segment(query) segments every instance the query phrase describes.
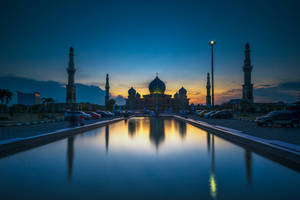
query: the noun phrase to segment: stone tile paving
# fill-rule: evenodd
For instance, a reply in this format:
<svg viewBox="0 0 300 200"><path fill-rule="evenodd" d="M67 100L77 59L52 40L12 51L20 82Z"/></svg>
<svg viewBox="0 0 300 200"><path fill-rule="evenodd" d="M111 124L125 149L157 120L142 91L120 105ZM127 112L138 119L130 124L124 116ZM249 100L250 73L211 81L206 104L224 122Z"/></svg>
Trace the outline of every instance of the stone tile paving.
<svg viewBox="0 0 300 200"><path fill-rule="evenodd" d="M265 127L261 127L257 126L254 122L243 121L235 119L207 119L197 116L193 115L189 115L188 117L194 119L206 122L212 125L217 125L222 126L241 131L247 134L265 139L272 140L279 140L284 142L293 144L298 145L300 146L300 128L280 127L271 127L273 128Z"/></svg>
<svg viewBox="0 0 300 200"><path fill-rule="evenodd" d="M71 127L71 126L70 122L66 121L62 121L64 122L56 122L45 124L41 124L26 126L18 126L4 127L0 127L0 141L15 138L19 138L33 136L54 131L66 128ZM111 119L113 118L102 118L100 119L96 119L87 121L84 123L89 124L105 120Z"/></svg>

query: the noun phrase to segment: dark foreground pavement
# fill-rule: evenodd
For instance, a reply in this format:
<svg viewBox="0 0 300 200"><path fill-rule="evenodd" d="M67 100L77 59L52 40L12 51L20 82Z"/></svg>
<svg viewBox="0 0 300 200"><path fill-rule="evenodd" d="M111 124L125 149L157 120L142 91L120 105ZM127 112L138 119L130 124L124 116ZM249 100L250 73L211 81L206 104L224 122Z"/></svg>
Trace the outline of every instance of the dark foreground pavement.
<svg viewBox="0 0 300 200"><path fill-rule="evenodd" d="M51 132L66 128L72 127L69 121L65 121L61 122L56 122L45 124L41 124L26 126L18 126L4 127L0 127L0 141L16 138L21 138L28 137ZM95 119L84 122L85 124L89 124L97 122L112 119L114 118L102 118L100 119Z"/></svg>
<svg viewBox="0 0 300 200"><path fill-rule="evenodd" d="M188 116L188 117L196 120L203 121L212 125L216 125L226 127L244 132L244 133L257 137L270 140L279 140L288 143L295 144L300 146L300 128L280 127L271 127L273 128L265 127L261 127L257 126L254 122L243 121L235 119L206 119L198 116L192 115Z"/></svg>

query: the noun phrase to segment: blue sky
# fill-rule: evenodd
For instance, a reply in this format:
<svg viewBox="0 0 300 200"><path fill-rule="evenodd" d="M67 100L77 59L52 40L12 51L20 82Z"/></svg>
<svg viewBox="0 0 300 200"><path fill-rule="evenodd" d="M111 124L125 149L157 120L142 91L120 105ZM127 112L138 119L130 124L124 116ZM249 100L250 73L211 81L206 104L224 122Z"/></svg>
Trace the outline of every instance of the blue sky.
<svg viewBox="0 0 300 200"><path fill-rule="evenodd" d="M242 80L243 50L246 42L250 42L252 63L254 67L253 74L253 81L256 88L266 84L274 86L291 81L299 81L300 39L299 3L295 1L195 1L182 0L158 1L150 0L128 1L124 0L114 1L32 1L6 1L1 4L0 61L1 75L12 75L30 78L38 80L51 80L61 82L66 82L66 69L68 61L68 48L72 45L75 50L75 65L77 69L76 78L77 82L97 85L103 88L106 73L111 74L111 87L113 95L126 95L128 89L133 86L142 93L147 93L147 84L159 73L160 78L166 82L168 92L172 94L178 90L182 85L187 89L193 102L203 103L205 95L206 74L210 69L210 50L207 42L212 39L217 41L215 48L215 68L216 92L220 94L225 93L229 90L241 88Z"/></svg>

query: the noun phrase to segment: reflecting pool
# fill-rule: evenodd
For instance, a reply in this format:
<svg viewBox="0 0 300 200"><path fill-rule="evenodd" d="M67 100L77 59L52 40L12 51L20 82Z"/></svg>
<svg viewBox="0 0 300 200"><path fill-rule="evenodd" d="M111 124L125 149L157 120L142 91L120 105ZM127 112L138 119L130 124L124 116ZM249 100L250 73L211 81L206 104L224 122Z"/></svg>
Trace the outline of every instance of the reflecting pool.
<svg viewBox="0 0 300 200"><path fill-rule="evenodd" d="M171 119L147 118L133 118L127 121L122 121L43 146L0 159L0 199L136 199L281 199L299 199L300 173L270 160L191 125Z"/></svg>

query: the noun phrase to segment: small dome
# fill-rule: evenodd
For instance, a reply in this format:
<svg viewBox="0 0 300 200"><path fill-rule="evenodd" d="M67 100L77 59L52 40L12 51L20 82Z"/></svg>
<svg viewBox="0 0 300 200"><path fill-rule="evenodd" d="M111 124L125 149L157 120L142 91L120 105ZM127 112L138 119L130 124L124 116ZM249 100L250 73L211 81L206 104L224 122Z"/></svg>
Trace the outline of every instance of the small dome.
<svg viewBox="0 0 300 200"><path fill-rule="evenodd" d="M128 90L128 94L131 95L135 95L136 94L136 90L132 87Z"/></svg>
<svg viewBox="0 0 300 200"><path fill-rule="evenodd" d="M150 82L149 86L149 90L151 94L164 94L164 93L166 89L165 83L162 81L157 77L151 82Z"/></svg>
<svg viewBox="0 0 300 200"><path fill-rule="evenodd" d="M142 96L138 93L136 93L136 97L140 98Z"/></svg>
<svg viewBox="0 0 300 200"><path fill-rule="evenodd" d="M186 95L187 91L183 86L179 91L179 94L182 94Z"/></svg>

